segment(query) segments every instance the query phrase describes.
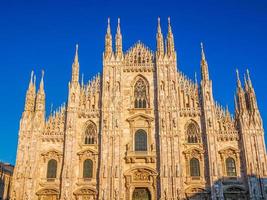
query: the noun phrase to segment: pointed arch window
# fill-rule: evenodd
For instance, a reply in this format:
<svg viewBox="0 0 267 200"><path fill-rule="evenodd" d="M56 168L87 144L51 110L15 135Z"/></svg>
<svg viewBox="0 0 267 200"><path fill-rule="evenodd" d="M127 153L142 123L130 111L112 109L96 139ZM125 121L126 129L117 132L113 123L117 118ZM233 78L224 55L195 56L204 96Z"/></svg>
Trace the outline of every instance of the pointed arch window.
<svg viewBox="0 0 267 200"><path fill-rule="evenodd" d="M187 142L190 143L200 143L201 141L201 140L198 127L197 126L195 123L190 123L188 126L186 131L187 135Z"/></svg>
<svg viewBox="0 0 267 200"><path fill-rule="evenodd" d="M93 176L93 163L91 159L86 159L83 164L83 178L92 178Z"/></svg>
<svg viewBox="0 0 267 200"><path fill-rule="evenodd" d="M55 159L51 159L48 161L47 170L47 179L53 180L54 179L57 177L57 161Z"/></svg>
<svg viewBox="0 0 267 200"><path fill-rule="evenodd" d="M147 133L143 130L139 129L141 130L136 131L135 136L135 151L147 151Z"/></svg>
<svg viewBox="0 0 267 200"><path fill-rule="evenodd" d="M135 84L134 89L134 99L135 99L134 103L134 107L137 108L147 108L148 106L148 97L147 99L148 93L148 87L144 79L143 78L139 78Z"/></svg>
<svg viewBox="0 0 267 200"><path fill-rule="evenodd" d="M190 176L195 177L199 177L200 175L200 164L198 159L196 158L192 158L190 161Z"/></svg>
<svg viewBox="0 0 267 200"><path fill-rule="evenodd" d="M90 122L86 129L85 133L84 144L97 144L97 134L96 125L94 123Z"/></svg>
<svg viewBox="0 0 267 200"><path fill-rule="evenodd" d="M229 157L226 159L226 168L227 176L237 176L236 170L236 166L235 161L233 158Z"/></svg>

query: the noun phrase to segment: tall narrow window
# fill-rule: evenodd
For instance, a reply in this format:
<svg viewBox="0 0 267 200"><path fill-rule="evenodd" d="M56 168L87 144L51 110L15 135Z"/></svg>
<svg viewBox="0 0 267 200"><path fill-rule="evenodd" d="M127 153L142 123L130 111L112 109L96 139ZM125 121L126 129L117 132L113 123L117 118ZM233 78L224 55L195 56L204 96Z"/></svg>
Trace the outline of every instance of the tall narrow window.
<svg viewBox="0 0 267 200"><path fill-rule="evenodd" d="M226 159L226 166L227 176L234 176L238 175L236 173L236 167L235 160L233 158L229 157Z"/></svg>
<svg viewBox="0 0 267 200"><path fill-rule="evenodd" d="M97 144L97 134L96 127L94 123L90 122L86 129L85 134L84 143L87 144Z"/></svg>
<svg viewBox="0 0 267 200"><path fill-rule="evenodd" d="M57 161L53 159L52 159L48 161L47 170L47 179L55 179L57 175Z"/></svg>
<svg viewBox="0 0 267 200"><path fill-rule="evenodd" d="M187 142L190 143L200 143L201 141L199 131L197 125L193 124L195 123L190 123L188 126L186 132L187 130Z"/></svg>
<svg viewBox="0 0 267 200"><path fill-rule="evenodd" d="M147 94L148 96L147 86L144 79L140 78L139 78L135 84L134 89L134 96L135 100L134 103L135 108L146 108L148 107L148 103Z"/></svg>
<svg viewBox="0 0 267 200"><path fill-rule="evenodd" d="M83 166L83 178L92 178L93 172L93 164L92 160L88 159L84 161Z"/></svg>
<svg viewBox="0 0 267 200"><path fill-rule="evenodd" d="M138 130L135 134L135 151L147 151L147 133L143 130L139 129L141 130Z"/></svg>
<svg viewBox="0 0 267 200"><path fill-rule="evenodd" d="M192 158L190 161L190 176L195 177L199 177L200 175L200 167L199 160L195 158Z"/></svg>

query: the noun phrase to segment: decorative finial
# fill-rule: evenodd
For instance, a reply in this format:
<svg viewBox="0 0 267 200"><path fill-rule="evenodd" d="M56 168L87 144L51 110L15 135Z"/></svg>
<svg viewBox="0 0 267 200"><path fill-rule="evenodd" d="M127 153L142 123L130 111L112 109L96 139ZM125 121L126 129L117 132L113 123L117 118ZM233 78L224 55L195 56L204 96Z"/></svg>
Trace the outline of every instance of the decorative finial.
<svg viewBox="0 0 267 200"><path fill-rule="evenodd" d="M107 33L110 34L111 33L110 24L110 18L108 16L108 20Z"/></svg>
<svg viewBox="0 0 267 200"><path fill-rule="evenodd" d="M33 82L34 71L32 69L31 74L31 79L30 80L32 84Z"/></svg>
<svg viewBox="0 0 267 200"><path fill-rule="evenodd" d="M204 46L202 41L200 44L201 48L201 52L202 60L206 60L205 59Z"/></svg>
<svg viewBox="0 0 267 200"><path fill-rule="evenodd" d="M160 21L160 17L158 17L158 30L157 30L160 35L161 33L161 28Z"/></svg>
<svg viewBox="0 0 267 200"><path fill-rule="evenodd" d="M237 79L238 87L241 88L241 83L238 69L236 69L236 73Z"/></svg>
<svg viewBox="0 0 267 200"><path fill-rule="evenodd" d="M44 70L42 70L42 80L44 77Z"/></svg>
<svg viewBox="0 0 267 200"><path fill-rule="evenodd" d="M168 34L171 35L172 35L172 31L171 24L170 17L168 17Z"/></svg>
<svg viewBox="0 0 267 200"><path fill-rule="evenodd" d="M77 63L78 63L78 50L79 46L80 45L76 44L75 55L74 62Z"/></svg>
<svg viewBox="0 0 267 200"><path fill-rule="evenodd" d="M248 69L246 70L247 74L248 82L250 87L252 87L252 81L251 83L250 73Z"/></svg>
<svg viewBox="0 0 267 200"><path fill-rule="evenodd" d="M120 34L121 33L120 28L120 18L118 18L117 32L117 34Z"/></svg>

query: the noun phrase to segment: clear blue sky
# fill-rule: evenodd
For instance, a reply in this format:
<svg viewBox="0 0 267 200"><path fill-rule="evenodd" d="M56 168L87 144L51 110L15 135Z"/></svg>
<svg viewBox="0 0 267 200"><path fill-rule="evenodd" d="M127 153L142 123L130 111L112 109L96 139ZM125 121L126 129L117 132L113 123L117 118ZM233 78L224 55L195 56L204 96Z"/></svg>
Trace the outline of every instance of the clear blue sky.
<svg viewBox="0 0 267 200"><path fill-rule="evenodd" d="M163 31L166 36L167 24L167 17L170 15L175 39L175 45L178 55L179 69L193 79L195 71L199 74L200 52L200 42L204 41L210 71L210 75L213 81L214 98L224 106L228 104L231 111L233 111L233 96L236 88L235 71L237 66L242 74L249 67L255 88L261 113L266 127L267 119L267 75L267 0L247 0L197 1L193 0L181 1L176 0L172 1L142 0L127 1L75 0L69 1L49 0L27 1L2 0L0 4L0 68L1 72L0 79L0 89L1 93L0 102L1 107L0 122L0 160L15 163L19 122L24 105L25 94L32 68L38 75L37 80L39 82L41 70L45 69L45 84L47 109L49 113L51 103L56 107L66 101L68 85L71 73L71 68L74 52L75 44L79 43L80 70L86 81L102 69L102 56L107 19L110 15L113 35L116 29L117 17L121 17L121 25L123 37L123 47L125 51L139 39L155 51L155 40L157 17L161 17Z"/></svg>

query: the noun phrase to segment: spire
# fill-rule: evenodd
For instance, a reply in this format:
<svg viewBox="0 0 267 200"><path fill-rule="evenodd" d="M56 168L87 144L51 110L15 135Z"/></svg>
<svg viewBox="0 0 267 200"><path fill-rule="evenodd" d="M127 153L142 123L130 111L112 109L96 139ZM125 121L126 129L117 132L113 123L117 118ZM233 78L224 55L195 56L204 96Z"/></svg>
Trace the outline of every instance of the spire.
<svg viewBox="0 0 267 200"><path fill-rule="evenodd" d="M238 113L238 105L236 95L234 95L234 100L235 112L236 116Z"/></svg>
<svg viewBox="0 0 267 200"><path fill-rule="evenodd" d="M204 47L202 41L201 44L201 66L202 80L207 81L209 80L209 75L208 66L205 55L204 51Z"/></svg>
<svg viewBox="0 0 267 200"><path fill-rule="evenodd" d="M42 74L39 87L37 94L36 101L36 111L44 111L45 107L45 99L44 84L44 72L42 69Z"/></svg>
<svg viewBox="0 0 267 200"><path fill-rule="evenodd" d="M34 72L33 70L31 73L30 82L29 80L29 85L28 89L31 90L29 89L33 87L33 82Z"/></svg>
<svg viewBox="0 0 267 200"><path fill-rule="evenodd" d="M258 109L256 96L252 83L250 76L249 70L248 69L246 70L247 76L247 84L248 89L246 90L246 94L248 98L247 101L248 99L248 104L251 111L254 111Z"/></svg>
<svg viewBox="0 0 267 200"><path fill-rule="evenodd" d="M173 54L175 52L174 43L174 39L171 26L170 17L168 17L168 27L167 42L167 53L169 56Z"/></svg>
<svg viewBox="0 0 267 200"><path fill-rule="evenodd" d="M157 50L158 56L163 56L164 54L164 47L163 36L161 31L160 18L161 17L158 17L158 21L157 34Z"/></svg>
<svg viewBox="0 0 267 200"><path fill-rule="evenodd" d="M243 113L247 111L247 108L245 95L241 82L238 69L236 70L237 82L237 101L240 114L241 113Z"/></svg>
<svg viewBox="0 0 267 200"><path fill-rule="evenodd" d="M35 106L36 91L35 90L35 80L34 73L32 70L31 75L28 88L26 94L25 102L24 111L34 112Z"/></svg>
<svg viewBox="0 0 267 200"><path fill-rule="evenodd" d="M242 89L242 85L240 79L239 73L238 69L236 69L237 83L237 85L238 89Z"/></svg>
<svg viewBox="0 0 267 200"><path fill-rule="evenodd" d="M248 82L248 86L251 88L253 88L252 83L250 76L250 73L248 69L246 70L247 74Z"/></svg>
<svg viewBox="0 0 267 200"><path fill-rule="evenodd" d="M105 38L105 57L110 57L112 53L112 38L110 24L110 18L108 18L107 32Z"/></svg>
<svg viewBox="0 0 267 200"><path fill-rule="evenodd" d="M118 18L117 32L116 35L116 55L117 57L121 57L122 55L122 38L120 24L120 18Z"/></svg>
<svg viewBox="0 0 267 200"><path fill-rule="evenodd" d="M72 65L72 81L70 82L77 84L79 81L79 68L78 53L78 44L76 44L76 48L75 53L74 61Z"/></svg>
<svg viewBox="0 0 267 200"><path fill-rule="evenodd" d="M245 74L244 73L244 77L245 91L247 92L249 88L248 87L248 82Z"/></svg>
<svg viewBox="0 0 267 200"><path fill-rule="evenodd" d="M42 70L42 74L39 88L39 92L44 92L44 70Z"/></svg>

